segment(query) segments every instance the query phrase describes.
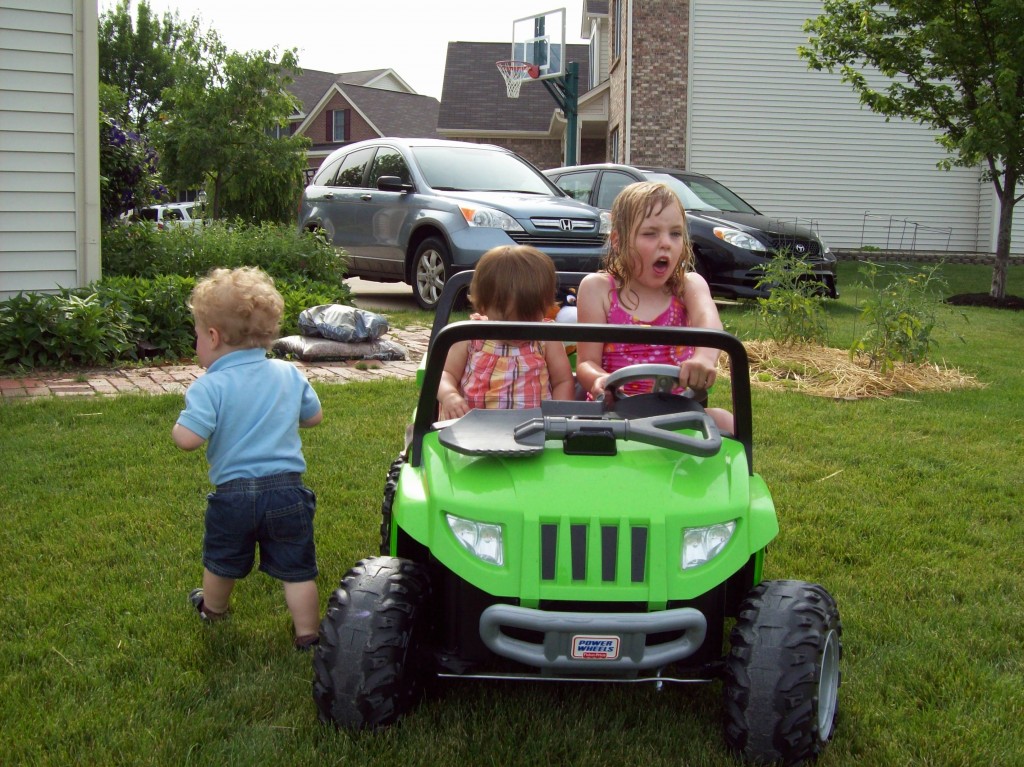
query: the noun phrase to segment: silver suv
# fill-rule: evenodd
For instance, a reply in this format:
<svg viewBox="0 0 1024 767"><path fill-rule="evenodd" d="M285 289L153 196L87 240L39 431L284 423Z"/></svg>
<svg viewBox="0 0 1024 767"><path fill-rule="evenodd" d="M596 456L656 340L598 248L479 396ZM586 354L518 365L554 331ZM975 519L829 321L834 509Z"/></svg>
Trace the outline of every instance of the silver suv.
<svg viewBox="0 0 1024 767"><path fill-rule="evenodd" d="M348 275L379 281L402 282L412 285L418 305L427 310L435 308L445 282L456 272L473 269L481 255L496 245L532 244L549 255L560 271L595 271L599 266L609 225L608 214L570 198L528 162L511 151L498 146L431 139L380 138L344 146L327 157L304 192L299 211L299 230L322 231L334 245L348 253Z"/></svg>

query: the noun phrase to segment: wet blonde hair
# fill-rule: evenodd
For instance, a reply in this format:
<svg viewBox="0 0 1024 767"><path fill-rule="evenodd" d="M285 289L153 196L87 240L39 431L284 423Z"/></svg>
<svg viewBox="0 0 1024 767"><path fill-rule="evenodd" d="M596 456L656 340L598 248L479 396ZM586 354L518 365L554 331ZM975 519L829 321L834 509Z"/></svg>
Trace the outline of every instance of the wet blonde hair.
<svg viewBox="0 0 1024 767"><path fill-rule="evenodd" d="M469 290L472 303L477 312L497 311L511 321L535 321L543 318L555 304L557 285L556 269L550 257L538 249L528 246L499 246L488 251L482 256L476 266Z"/></svg>
<svg viewBox="0 0 1024 767"><path fill-rule="evenodd" d="M685 289L685 273L692 269L693 255L688 229L685 224L685 210L677 194L663 183L651 182L636 182L625 187L615 198L611 211L611 220L613 237L609 237L608 250L603 260L602 268L615 277L620 288L627 288L636 275L636 262L633 245L636 233L645 219L652 215L657 215L668 206L677 206L684 220L684 244L682 258L667 282L667 286L673 294L681 298Z"/></svg>
<svg viewBox="0 0 1024 767"><path fill-rule="evenodd" d="M247 348L270 348L278 335L284 308L284 302L271 277L261 270L252 266L233 269L218 268L213 270L194 287L189 303L196 324L206 328L216 328L227 345Z"/></svg>

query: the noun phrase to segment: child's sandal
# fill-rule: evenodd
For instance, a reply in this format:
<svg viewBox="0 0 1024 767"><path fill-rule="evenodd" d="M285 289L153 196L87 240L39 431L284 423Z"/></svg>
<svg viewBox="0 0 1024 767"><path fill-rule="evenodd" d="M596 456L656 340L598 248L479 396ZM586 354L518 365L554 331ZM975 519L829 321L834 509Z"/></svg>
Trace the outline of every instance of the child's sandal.
<svg viewBox="0 0 1024 767"><path fill-rule="evenodd" d="M302 635L295 638L294 643L295 649L301 652L305 652L310 650L319 643L319 638L318 634Z"/></svg>
<svg viewBox="0 0 1024 767"><path fill-rule="evenodd" d="M203 621L209 623L222 620L227 617L229 611L219 612L215 612L206 607L203 597L203 588L196 588L191 591L189 595L189 602L196 610Z"/></svg>

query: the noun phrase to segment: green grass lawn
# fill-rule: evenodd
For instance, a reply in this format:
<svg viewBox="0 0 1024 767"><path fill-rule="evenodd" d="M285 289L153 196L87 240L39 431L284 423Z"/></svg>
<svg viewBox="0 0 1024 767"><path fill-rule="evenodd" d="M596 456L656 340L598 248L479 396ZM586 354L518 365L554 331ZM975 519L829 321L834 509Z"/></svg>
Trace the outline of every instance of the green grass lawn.
<svg viewBox="0 0 1024 767"><path fill-rule="evenodd" d="M671 687L450 683L441 686L402 723L384 732L351 735L318 725L312 700L310 658L291 649L291 625L278 583L258 573L239 584L230 621L211 627L200 624L185 597L200 580L202 521L207 486L205 457L176 451L168 434L183 402L181 396L50 399L1 404L0 571L4 588L0 609L0 724L3 764L162 765L734 765L722 742L719 685ZM972 308L944 313L936 358L981 378L984 388L849 402L754 389L755 465L773 491L782 531L769 549L765 577L819 581L837 598L845 627L839 726L819 765L1024 765L1019 723L1024 713L1024 590L1021 586L1024 431L1023 313ZM304 433L309 485L318 493L317 538L322 602L350 565L376 550L381 492L388 465L398 452L415 393L412 382L317 386L326 412L324 425ZM829 307L832 345L846 346L856 331L856 270L841 266L842 299ZM950 266L951 292L986 291L989 269ZM745 337L756 329L748 306L722 309L726 326ZM1024 269L1011 270L1010 294L1024 295Z"/></svg>

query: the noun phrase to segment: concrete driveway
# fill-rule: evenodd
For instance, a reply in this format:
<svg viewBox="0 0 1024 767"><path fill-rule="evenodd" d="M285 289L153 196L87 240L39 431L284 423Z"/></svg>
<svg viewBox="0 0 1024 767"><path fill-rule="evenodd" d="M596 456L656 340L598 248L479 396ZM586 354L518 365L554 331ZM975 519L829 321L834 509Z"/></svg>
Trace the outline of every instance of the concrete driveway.
<svg viewBox="0 0 1024 767"><path fill-rule="evenodd" d="M411 286L404 283L389 283L369 281L356 277L345 279L346 284L352 292L354 304L359 308L374 311L421 311L415 300Z"/></svg>

